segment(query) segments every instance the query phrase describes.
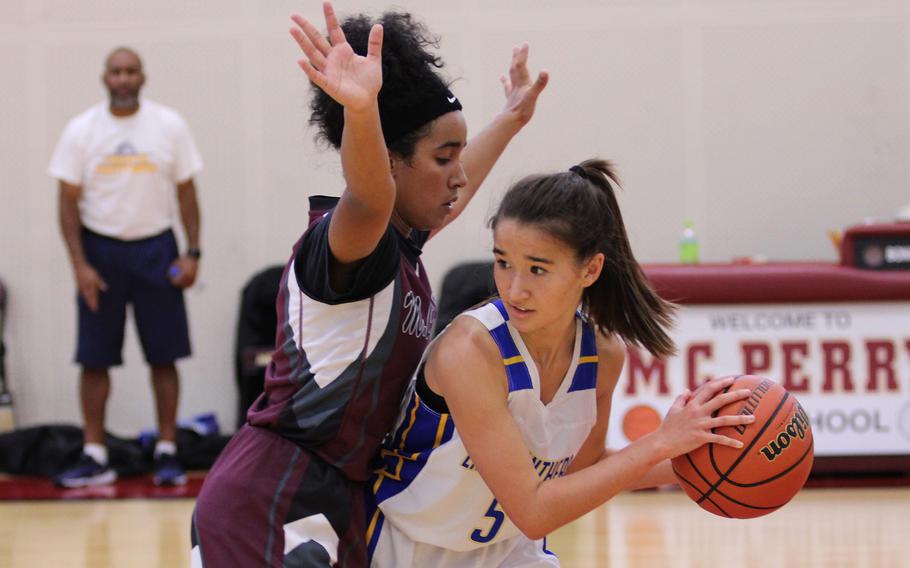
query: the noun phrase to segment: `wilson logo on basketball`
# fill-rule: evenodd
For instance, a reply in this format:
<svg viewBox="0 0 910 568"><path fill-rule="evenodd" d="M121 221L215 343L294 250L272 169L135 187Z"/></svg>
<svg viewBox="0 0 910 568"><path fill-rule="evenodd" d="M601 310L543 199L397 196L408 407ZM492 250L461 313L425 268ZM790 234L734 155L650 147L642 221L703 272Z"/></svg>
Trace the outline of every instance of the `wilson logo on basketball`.
<svg viewBox="0 0 910 568"><path fill-rule="evenodd" d="M780 432L775 439L759 450L769 462L774 461L782 452L790 446L792 440L796 438L805 439L806 434L810 427L808 416L801 406L797 404L797 411L784 431Z"/></svg>
<svg viewBox="0 0 910 568"><path fill-rule="evenodd" d="M754 389L751 395L746 401L739 414L748 415L754 415L756 409L764 396L771 388L775 384L770 379L763 379ZM746 427L745 425L734 426L734 428L740 435L744 434Z"/></svg>

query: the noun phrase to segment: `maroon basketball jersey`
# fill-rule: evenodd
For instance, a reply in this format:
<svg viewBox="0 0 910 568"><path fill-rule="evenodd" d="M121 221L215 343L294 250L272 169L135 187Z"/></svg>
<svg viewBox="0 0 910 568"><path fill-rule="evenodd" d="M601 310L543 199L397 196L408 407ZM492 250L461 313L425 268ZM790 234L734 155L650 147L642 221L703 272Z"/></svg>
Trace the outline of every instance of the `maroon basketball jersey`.
<svg viewBox="0 0 910 568"><path fill-rule="evenodd" d="M278 319L275 349L265 377L264 392L251 407L247 418L252 425L269 428L315 453L353 480L367 480L370 475L370 463L395 420L406 387L432 335L437 309L420 259L421 247L429 233L414 231L409 238L390 227L372 255L358 266L353 289L337 294L328 283L328 223L336 198L311 198L310 226L294 247L294 253L283 274L276 303Z"/></svg>

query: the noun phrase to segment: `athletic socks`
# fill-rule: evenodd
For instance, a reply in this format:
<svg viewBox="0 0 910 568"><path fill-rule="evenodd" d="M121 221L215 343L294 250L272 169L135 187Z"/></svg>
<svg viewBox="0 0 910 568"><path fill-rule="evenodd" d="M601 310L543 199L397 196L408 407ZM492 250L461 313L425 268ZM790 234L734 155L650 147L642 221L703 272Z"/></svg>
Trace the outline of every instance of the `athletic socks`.
<svg viewBox="0 0 910 568"><path fill-rule="evenodd" d="M83 453L87 455L100 465L106 467L108 463L108 450L106 446L102 444L92 443L86 443L83 447Z"/></svg>
<svg viewBox="0 0 910 568"><path fill-rule="evenodd" d="M175 455L177 450L176 443L172 441L164 440L159 440L156 444L154 454L157 456L162 454Z"/></svg>

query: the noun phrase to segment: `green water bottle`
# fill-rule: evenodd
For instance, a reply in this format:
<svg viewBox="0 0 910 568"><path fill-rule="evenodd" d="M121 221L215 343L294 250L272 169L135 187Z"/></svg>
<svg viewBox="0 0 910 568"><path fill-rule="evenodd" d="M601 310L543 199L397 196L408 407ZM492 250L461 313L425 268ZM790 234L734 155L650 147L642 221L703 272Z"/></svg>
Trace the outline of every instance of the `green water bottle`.
<svg viewBox="0 0 910 568"><path fill-rule="evenodd" d="M684 222L684 228L679 243L679 262L683 264L697 264L699 261L698 240L693 227L693 221L687 218Z"/></svg>

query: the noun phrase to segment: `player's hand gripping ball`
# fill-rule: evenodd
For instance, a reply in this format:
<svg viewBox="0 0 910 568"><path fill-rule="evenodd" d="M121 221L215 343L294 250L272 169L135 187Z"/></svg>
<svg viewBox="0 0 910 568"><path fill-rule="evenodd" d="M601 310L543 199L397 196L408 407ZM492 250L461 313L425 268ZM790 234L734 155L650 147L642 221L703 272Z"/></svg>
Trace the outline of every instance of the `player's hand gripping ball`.
<svg viewBox="0 0 910 568"><path fill-rule="evenodd" d="M753 414L756 420L751 424L718 428L716 432L744 442L740 449L708 443L672 460L673 469L682 489L703 509L720 516L745 519L765 515L785 505L802 488L811 470L814 456L812 432L808 416L793 395L774 381L761 376L741 375L726 391L748 388L752 396L721 408L716 415Z"/></svg>

